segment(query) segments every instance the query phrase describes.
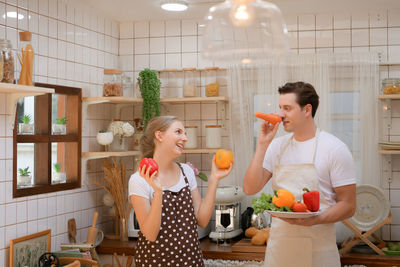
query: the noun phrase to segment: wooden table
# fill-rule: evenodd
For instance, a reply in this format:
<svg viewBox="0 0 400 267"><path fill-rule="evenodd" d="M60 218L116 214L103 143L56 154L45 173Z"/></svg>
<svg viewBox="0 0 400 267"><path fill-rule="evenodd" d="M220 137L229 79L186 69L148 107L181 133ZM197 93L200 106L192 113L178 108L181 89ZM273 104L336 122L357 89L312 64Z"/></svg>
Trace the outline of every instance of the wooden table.
<svg viewBox="0 0 400 267"><path fill-rule="evenodd" d="M232 252L232 246L219 246L208 238L203 238L200 243L201 248L205 259L239 260L245 261L249 260L262 261L264 260L265 253L260 251L248 252ZM346 254L341 257L342 266L347 265L364 265L369 267L396 266L400 266L400 257L393 256L365 254ZM112 240L104 239L102 243L96 248L98 254L112 254L115 252L120 255L124 253L127 255L135 255L135 249L137 242L136 238L126 242L122 242L118 240ZM239 239L232 241L232 245L239 241Z"/></svg>

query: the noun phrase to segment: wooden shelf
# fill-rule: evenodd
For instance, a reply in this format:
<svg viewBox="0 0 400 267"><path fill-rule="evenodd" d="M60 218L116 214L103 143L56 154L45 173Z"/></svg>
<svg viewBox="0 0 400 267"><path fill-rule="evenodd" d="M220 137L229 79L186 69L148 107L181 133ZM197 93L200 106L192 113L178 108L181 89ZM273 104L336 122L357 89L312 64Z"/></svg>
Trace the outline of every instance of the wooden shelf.
<svg viewBox="0 0 400 267"><path fill-rule="evenodd" d="M143 100L139 98L119 97L85 97L82 101L88 105L95 104L107 103L116 104L140 104L144 101ZM216 97L197 97L175 98L161 98L160 101L162 103L179 103L202 102L209 102L228 101L227 97L223 96L220 96Z"/></svg>
<svg viewBox="0 0 400 267"><path fill-rule="evenodd" d="M400 150L379 150L379 154L386 155L400 155Z"/></svg>
<svg viewBox="0 0 400 267"><path fill-rule="evenodd" d="M94 159L98 159L112 157L120 157L135 156L139 156L141 152L137 151L123 151L121 152L83 152L82 154L82 158L88 160Z"/></svg>
<svg viewBox="0 0 400 267"><path fill-rule="evenodd" d="M83 152L82 154L82 158L87 160L104 158L113 157L121 157L134 156L138 156L140 155L140 151L124 151L120 152ZM214 153L219 149L185 149L187 150L183 150L183 154L201 154Z"/></svg>
<svg viewBox="0 0 400 267"><path fill-rule="evenodd" d="M379 95L378 98L381 99L400 99L400 94L382 94L384 95Z"/></svg>
<svg viewBox="0 0 400 267"><path fill-rule="evenodd" d="M33 86L28 86L15 84L5 83L0 83L0 93L5 93L7 98L6 103L6 114L11 115L13 119L15 117L16 107L18 99L24 97L42 95L48 93L54 93L54 89L50 88L39 87ZM14 120L10 120L10 124L11 128L14 128Z"/></svg>

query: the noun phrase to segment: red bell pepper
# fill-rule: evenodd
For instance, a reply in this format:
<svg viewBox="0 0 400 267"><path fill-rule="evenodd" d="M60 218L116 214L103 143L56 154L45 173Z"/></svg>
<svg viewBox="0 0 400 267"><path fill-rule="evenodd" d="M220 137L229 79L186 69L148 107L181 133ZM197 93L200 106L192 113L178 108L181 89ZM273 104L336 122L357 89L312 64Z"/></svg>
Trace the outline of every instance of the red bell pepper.
<svg viewBox="0 0 400 267"><path fill-rule="evenodd" d="M320 203L319 199L320 201L319 191L310 191L306 188L303 188L303 191L305 191L305 193L303 193L303 201L306 205L309 210L313 212L317 212L319 209Z"/></svg>
<svg viewBox="0 0 400 267"><path fill-rule="evenodd" d="M151 166L151 169L149 175L151 176L154 172L158 170L158 165L154 159L150 158L144 158L140 161L139 165L141 169L142 168L145 166L146 170Z"/></svg>

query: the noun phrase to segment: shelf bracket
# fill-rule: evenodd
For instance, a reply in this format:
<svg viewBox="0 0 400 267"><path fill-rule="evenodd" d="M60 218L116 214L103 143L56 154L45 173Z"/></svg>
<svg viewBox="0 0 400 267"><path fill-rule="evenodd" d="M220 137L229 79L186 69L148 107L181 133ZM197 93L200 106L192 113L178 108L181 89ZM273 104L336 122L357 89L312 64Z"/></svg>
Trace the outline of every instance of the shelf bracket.
<svg viewBox="0 0 400 267"><path fill-rule="evenodd" d="M387 115L386 119L388 131L388 135L390 135L390 131L392 122L391 116L392 118L391 105L391 99L386 99L386 117Z"/></svg>
<svg viewBox="0 0 400 267"><path fill-rule="evenodd" d="M388 169L387 173L388 177L387 175L387 180L389 184L392 183L392 155L387 155L388 157L389 158L387 164L388 162Z"/></svg>
<svg viewBox="0 0 400 267"><path fill-rule="evenodd" d="M226 102L224 101L217 101L217 103L218 113L221 114L222 118L222 128L226 129Z"/></svg>

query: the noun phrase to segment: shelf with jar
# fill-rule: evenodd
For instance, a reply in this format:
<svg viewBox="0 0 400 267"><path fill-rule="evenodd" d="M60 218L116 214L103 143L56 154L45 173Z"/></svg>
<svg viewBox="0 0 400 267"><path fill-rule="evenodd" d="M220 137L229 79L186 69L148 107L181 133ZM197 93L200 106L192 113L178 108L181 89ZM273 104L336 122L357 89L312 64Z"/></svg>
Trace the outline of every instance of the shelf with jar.
<svg viewBox="0 0 400 267"><path fill-rule="evenodd" d="M392 122L393 118L392 113L392 105L394 100L398 105L398 100L400 100L400 78L387 78L382 80L382 84L381 93L378 98L382 103L383 117L385 118L384 122L383 133L380 134L383 136L387 136L387 140L383 140L378 143L379 147L378 153L386 158L385 164L383 164L384 174L389 184L392 180L392 155L400 155L400 143L390 139L390 132L392 128Z"/></svg>

